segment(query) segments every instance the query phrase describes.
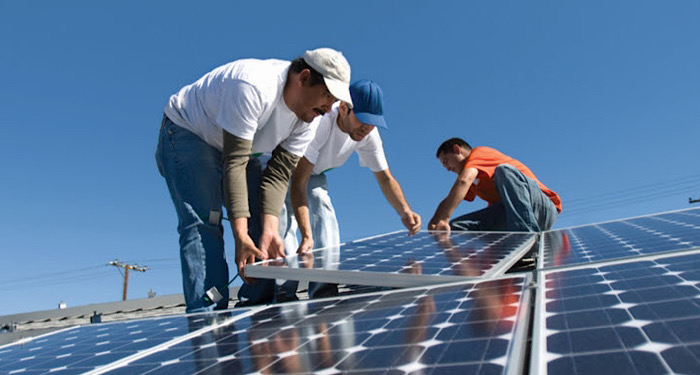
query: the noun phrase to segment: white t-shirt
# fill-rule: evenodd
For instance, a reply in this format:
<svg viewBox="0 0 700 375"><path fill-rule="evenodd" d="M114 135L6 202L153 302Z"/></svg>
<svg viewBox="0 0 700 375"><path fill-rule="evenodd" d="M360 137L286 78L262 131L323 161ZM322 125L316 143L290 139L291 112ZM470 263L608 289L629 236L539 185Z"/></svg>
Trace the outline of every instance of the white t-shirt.
<svg viewBox="0 0 700 375"><path fill-rule="evenodd" d="M164 113L176 124L193 132L213 147L223 151L223 129L240 138L253 141L252 153L271 152L278 145L298 156L302 156L307 145L313 139L314 129L319 118L311 125L300 120L285 104L282 93L286 80L290 62L276 59L263 60L253 59L244 59L232 62L219 67L208 73L194 83L184 87L176 94L172 95Z"/></svg>
<svg viewBox="0 0 700 375"><path fill-rule="evenodd" d="M352 140L348 134L341 131L337 124L339 106L336 102L331 111L322 117L316 130L316 134L306 150L304 155L314 166L312 173L316 175L333 168L341 167L355 150L358 154L360 165L364 167L368 167L374 172L378 172L388 168L379 133L376 127L359 142Z"/></svg>

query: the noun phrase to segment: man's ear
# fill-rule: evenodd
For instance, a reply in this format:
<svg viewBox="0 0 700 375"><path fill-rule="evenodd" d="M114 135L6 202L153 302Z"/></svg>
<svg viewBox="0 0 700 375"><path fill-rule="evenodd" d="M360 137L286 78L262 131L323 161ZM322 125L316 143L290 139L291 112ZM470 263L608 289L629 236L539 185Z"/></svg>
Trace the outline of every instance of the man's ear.
<svg viewBox="0 0 700 375"><path fill-rule="evenodd" d="M346 102L342 101L339 101L339 113L341 113L345 116L349 115L350 110L351 110L348 106Z"/></svg>
<svg viewBox="0 0 700 375"><path fill-rule="evenodd" d="M310 81L311 75L311 73L309 69L303 69L299 74L299 81L302 86L307 86Z"/></svg>
<svg viewBox="0 0 700 375"><path fill-rule="evenodd" d="M454 144L452 149L453 153L457 154L458 155L462 152L462 148L458 144Z"/></svg>

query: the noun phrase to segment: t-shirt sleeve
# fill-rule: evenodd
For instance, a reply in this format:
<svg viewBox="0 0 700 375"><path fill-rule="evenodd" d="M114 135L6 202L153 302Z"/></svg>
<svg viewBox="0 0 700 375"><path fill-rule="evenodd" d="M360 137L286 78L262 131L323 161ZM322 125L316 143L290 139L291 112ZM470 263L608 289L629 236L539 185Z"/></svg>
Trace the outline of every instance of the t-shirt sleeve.
<svg viewBox="0 0 700 375"><path fill-rule="evenodd" d="M281 147L295 156L299 157L303 156L308 146L313 139L320 120L319 116L310 123L305 123L300 120L296 123L290 135L280 143Z"/></svg>
<svg viewBox="0 0 700 375"><path fill-rule="evenodd" d="M232 80L223 87L220 96L221 104L215 119L216 124L231 134L240 138L247 140L253 140L255 134L259 124L258 123L263 111L262 99L257 89L247 82L239 80Z"/></svg>
<svg viewBox="0 0 700 375"><path fill-rule="evenodd" d="M507 157L496 150L491 148L481 146L473 149L464 168L474 168L478 170L480 175L479 178L487 177L488 178L492 178L495 169L499 164L508 163L513 159Z"/></svg>
<svg viewBox="0 0 700 375"><path fill-rule="evenodd" d="M309 162L315 165L317 163L319 155L321 148L325 145L328 140L331 128L328 124L332 125L332 121L327 120L333 116L323 116L320 120L313 139L309 144L305 151L304 156Z"/></svg>
<svg viewBox="0 0 700 375"><path fill-rule="evenodd" d="M388 163L385 156L381 139L376 128L375 127L367 136L358 147L356 151L358 154L360 166L367 167L373 172L377 172L388 169Z"/></svg>

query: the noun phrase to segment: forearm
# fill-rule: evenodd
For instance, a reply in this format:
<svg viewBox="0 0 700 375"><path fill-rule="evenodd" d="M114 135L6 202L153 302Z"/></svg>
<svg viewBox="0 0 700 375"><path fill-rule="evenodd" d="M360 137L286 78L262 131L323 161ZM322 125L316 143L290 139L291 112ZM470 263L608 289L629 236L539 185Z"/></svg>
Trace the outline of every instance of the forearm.
<svg viewBox="0 0 700 375"><path fill-rule="evenodd" d="M304 238L313 239L313 233L311 228L310 215L310 211L307 204L302 206L295 207L294 211L301 235Z"/></svg>
<svg viewBox="0 0 700 375"><path fill-rule="evenodd" d="M431 222L435 220L445 220L449 219L466 195L475 179L478 172L475 168L467 168L460 173L447 196L438 206Z"/></svg>
<svg viewBox="0 0 700 375"><path fill-rule="evenodd" d="M380 180L381 182L379 184L382 192L385 198L395 211L400 216L411 210L407 202L397 181L392 177L384 179Z"/></svg>
<svg viewBox="0 0 700 375"><path fill-rule="evenodd" d="M449 197L441 201L436 210L428 225L428 230L439 230L450 231L449 220L456 207L457 206L452 207Z"/></svg>
<svg viewBox="0 0 700 375"><path fill-rule="evenodd" d="M231 227L234 239L237 241L241 238L248 237L248 218L244 217L235 218L230 220Z"/></svg>
<svg viewBox="0 0 700 375"><path fill-rule="evenodd" d="M310 220L310 211L307 203L303 205L294 207L295 216L297 221L302 238L297 249L297 253L303 254L308 252L314 248L314 244L313 233ZM307 195L304 195L305 200Z"/></svg>
<svg viewBox="0 0 700 375"><path fill-rule="evenodd" d="M440 203L435 211L434 218L445 219L449 219L452 215L458 206L462 199L456 199L453 197L449 196L444 199Z"/></svg>
<svg viewBox="0 0 700 375"><path fill-rule="evenodd" d="M248 204L248 193L246 181L246 169L252 146L252 141L242 139L224 131L223 170L224 199L226 208L233 227L233 219L238 218L246 218L250 216Z"/></svg>
<svg viewBox="0 0 700 375"><path fill-rule="evenodd" d="M274 215L267 214L263 214L262 220L262 224L263 232L279 233L279 217Z"/></svg>
<svg viewBox="0 0 700 375"><path fill-rule="evenodd" d="M420 230L421 222L420 216L412 211L411 210L406 200L398 183L390 173L388 169L374 173L375 177L387 202L392 206L400 218L402 223L408 230L408 236L412 236Z"/></svg>
<svg viewBox="0 0 700 375"><path fill-rule="evenodd" d="M303 238L310 239L313 237L310 219L310 211L308 203L308 192L307 194L308 185L313 169L313 165L303 156L294 171L292 178L291 189L291 199L294 212L299 228L301 234Z"/></svg>
<svg viewBox="0 0 700 375"><path fill-rule="evenodd" d="M300 157L294 155L278 146L273 152L272 157L268 163L267 167L263 173L261 184L261 200L262 214L278 217L285 199L291 174Z"/></svg>

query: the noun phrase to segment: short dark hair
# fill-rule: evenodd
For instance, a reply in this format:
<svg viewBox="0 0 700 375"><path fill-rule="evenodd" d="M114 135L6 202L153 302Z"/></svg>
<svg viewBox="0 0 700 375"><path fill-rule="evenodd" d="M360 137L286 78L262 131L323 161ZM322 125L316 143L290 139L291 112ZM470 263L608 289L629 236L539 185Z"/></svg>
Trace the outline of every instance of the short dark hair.
<svg viewBox="0 0 700 375"><path fill-rule="evenodd" d="M441 144L437 150L436 157L440 158L440 154L447 153L453 153L453 146L458 145L468 150L472 150L472 148L467 142L460 138L454 137L456 138L451 138Z"/></svg>
<svg viewBox="0 0 700 375"><path fill-rule="evenodd" d="M311 87L319 84L325 84L322 74L317 71L308 64L301 56L292 61L289 70L293 73L299 73L305 69L309 69L311 73L311 77L310 81Z"/></svg>

